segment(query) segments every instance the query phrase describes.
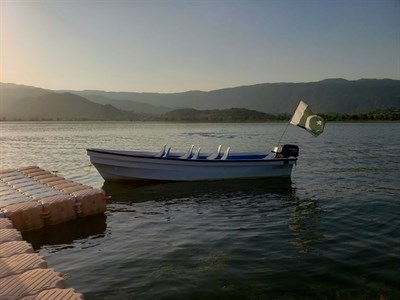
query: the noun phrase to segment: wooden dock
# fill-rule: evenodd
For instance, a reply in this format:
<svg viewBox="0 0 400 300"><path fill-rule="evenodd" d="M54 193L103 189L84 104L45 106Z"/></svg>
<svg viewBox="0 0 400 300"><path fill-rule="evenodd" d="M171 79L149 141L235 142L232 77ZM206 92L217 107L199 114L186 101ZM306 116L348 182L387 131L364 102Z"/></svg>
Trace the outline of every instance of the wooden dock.
<svg viewBox="0 0 400 300"><path fill-rule="evenodd" d="M83 299L83 295L70 288L66 288L66 284L60 273L48 268L46 261L39 255L34 252L32 246L23 240L20 231L32 230L69 221L78 218L105 212L107 198L103 190L97 189L71 181L35 166L15 169L0 170L0 299L25 300L53 299L58 300L69 299L67 300Z"/></svg>

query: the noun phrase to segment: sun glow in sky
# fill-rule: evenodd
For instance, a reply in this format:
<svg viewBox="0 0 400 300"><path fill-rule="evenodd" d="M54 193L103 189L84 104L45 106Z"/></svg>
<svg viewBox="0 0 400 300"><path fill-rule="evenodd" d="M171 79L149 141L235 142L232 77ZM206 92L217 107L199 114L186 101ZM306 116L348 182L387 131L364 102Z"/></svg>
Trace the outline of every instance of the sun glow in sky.
<svg viewBox="0 0 400 300"><path fill-rule="evenodd" d="M305 82L339 77L349 79L372 78L385 78L400 79L400 0L297 1L251 0L213 0L197 1L193 0L107 1L22 1L1 0L1 26L0 81L29 85L52 89L96 89L113 91L174 92L192 90L206 90L268 82Z"/></svg>

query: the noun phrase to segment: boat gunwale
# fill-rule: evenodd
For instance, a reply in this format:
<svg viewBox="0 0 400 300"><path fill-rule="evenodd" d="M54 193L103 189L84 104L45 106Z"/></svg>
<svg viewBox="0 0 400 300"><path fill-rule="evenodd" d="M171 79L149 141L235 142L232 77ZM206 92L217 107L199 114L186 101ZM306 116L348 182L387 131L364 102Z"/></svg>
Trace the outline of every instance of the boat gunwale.
<svg viewBox="0 0 400 300"><path fill-rule="evenodd" d="M171 160L175 161L202 162L212 163L219 162L225 163L230 162L228 163L235 162L263 162L284 161L297 161L296 157L283 158L265 159L229 159L224 160L218 159L194 159L188 158L172 157L168 157L150 156L133 154L121 153L116 153L111 150L95 149L87 148L86 150L89 156L89 152L104 154L115 156L131 157L149 159Z"/></svg>

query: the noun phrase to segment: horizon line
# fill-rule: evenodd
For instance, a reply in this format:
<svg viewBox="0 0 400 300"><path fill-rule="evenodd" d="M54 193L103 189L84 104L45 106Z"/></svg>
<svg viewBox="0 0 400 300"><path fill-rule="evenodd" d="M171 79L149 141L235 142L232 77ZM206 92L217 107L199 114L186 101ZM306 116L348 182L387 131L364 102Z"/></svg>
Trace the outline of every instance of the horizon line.
<svg viewBox="0 0 400 300"><path fill-rule="evenodd" d="M294 84L315 83L332 80L352 81L371 80L383 80L400 81L400 79L386 78L370 78L348 79L341 77L337 77L335 78L327 78L315 81L301 81L297 82L291 81L267 82L258 83L250 84L246 84L209 90L191 90L172 92L149 92L151 91L142 92L122 90L111 90L89 89L85 89L81 90L77 89L52 89L25 84L21 83L7 82L0 82L0 84L21 86L26 87L48 90L54 92L82 92L91 91L111 93L127 93L150 94L176 94L194 92L210 92L243 87L247 87L266 84Z"/></svg>

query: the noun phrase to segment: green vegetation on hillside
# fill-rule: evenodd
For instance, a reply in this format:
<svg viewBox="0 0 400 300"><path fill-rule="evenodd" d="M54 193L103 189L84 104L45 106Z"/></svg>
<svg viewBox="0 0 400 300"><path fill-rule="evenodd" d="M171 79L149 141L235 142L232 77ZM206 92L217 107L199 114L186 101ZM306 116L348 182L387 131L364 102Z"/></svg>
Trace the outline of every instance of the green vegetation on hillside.
<svg viewBox="0 0 400 300"><path fill-rule="evenodd" d="M193 122L253 122L270 121L274 121L278 120L277 116L253 110L250 110L242 108L234 108L222 110L199 110L189 108L185 109L180 109L169 112L162 115L159 119L165 121Z"/></svg>
<svg viewBox="0 0 400 300"><path fill-rule="evenodd" d="M381 110L377 110L370 112L365 113L349 114L320 114L326 121L400 121L400 109L392 109Z"/></svg>
<svg viewBox="0 0 400 300"><path fill-rule="evenodd" d="M193 91L177 93L148 93L126 92L111 92L87 90L83 91L69 91L69 92L102 105L109 104L120 110L138 113L147 113L157 115L180 108L191 108L199 110L229 109L233 107L240 107L275 115L293 112L300 100L305 101L315 112L322 113L355 114L392 108L400 108L400 80L382 79L364 79L356 80L334 79L327 79L316 82L292 83L266 83L207 91ZM38 97L47 94L60 92L20 85L0 83L0 106L2 110L7 110L7 106L11 106L14 101L24 98Z"/></svg>
<svg viewBox="0 0 400 300"><path fill-rule="evenodd" d="M285 114L273 115L251 110L240 108L231 108L233 109L221 110L206 110L184 109L174 110L154 119L161 121L186 122L262 122L289 121L293 115ZM381 110L372 111L372 112L352 114L340 114L336 113L330 114L318 114L321 116L327 121L344 121L342 122L351 121L400 121L400 109L396 109Z"/></svg>
<svg viewBox="0 0 400 300"><path fill-rule="evenodd" d="M309 104L313 111L322 116L328 121L399 121L400 99L400 80L385 79L381 80L365 80L349 81L342 79L331 79L309 83L287 83L263 84L211 91L207 92L195 91L170 94L88 91L76 92L57 92L33 87L0 83L0 120L7 121L38 121L42 120L67 121L71 120L106 121L156 121L179 122L255 122L288 121L301 98Z"/></svg>

